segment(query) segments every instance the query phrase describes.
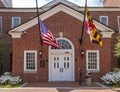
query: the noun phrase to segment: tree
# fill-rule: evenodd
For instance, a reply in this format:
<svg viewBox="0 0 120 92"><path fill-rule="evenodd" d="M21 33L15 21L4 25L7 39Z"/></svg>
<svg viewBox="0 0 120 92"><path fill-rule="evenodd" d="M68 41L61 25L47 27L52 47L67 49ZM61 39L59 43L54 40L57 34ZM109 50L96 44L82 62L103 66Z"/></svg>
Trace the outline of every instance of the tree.
<svg viewBox="0 0 120 92"><path fill-rule="evenodd" d="M120 66L120 34L117 38L117 43L115 44L114 51L114 56L118 57L117 58L118 66Z"/></svg>
<svg viewBox="0 0 120 92"><path fill-rule="evenodd" d="M117 38L117 43L115 44L114 51L115 49L114 54L117 58L120 58L120 34Z"/></svg>
<svg viewBox="0 0 120 92"><path fill-rule="evenodd" d="M3 63L6 56L9 52L9 50L8 46L7 41L1 38L0 39L0 71L2 67L2 63Z"/></svg>

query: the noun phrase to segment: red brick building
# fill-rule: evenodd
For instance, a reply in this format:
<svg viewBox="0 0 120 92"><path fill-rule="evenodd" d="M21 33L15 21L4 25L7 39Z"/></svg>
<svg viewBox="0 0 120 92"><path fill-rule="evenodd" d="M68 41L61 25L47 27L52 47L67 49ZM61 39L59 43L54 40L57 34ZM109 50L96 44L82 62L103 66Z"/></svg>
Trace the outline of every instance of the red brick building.
<svg viewBox="0 0 120 92"><path fill-rule="evenodd" d="M8 41L8 49L10 47L10 37L8 36L8 34L6 34L6 28L8 30L9 28L4 24L5 23L2 18L3 18L4 15L4 19L6 17L7 20L6 14L3 14L3 12L0 12L0 38L6 39L6 41ZM5 57L4 61L2 63L1 56L0 56L0 75L3 74L5 71L10 71L11 69L10 69L10 66L11 64L10 63L11 63L11 57L10 58L11 54L7 53L7 55ZM11 8L12 7L12 0L0 0L0 9L7 9L7 8ZM7 22L7 21L6 22ZM7 28L6 27L7 27ZM8 54L9 54L9 55Z"/></svg>
<svg viewBox="0 0 120 92"><path fill-rule="evenodd" d="M10 7L8 8L12 7L12 0L1 0L0 3L0 7L5 7L7 8Z"/></svg>
<svg viewBox="0 0 120 92"><path fill-rule="evenodd" d="M40 15L40 19L47 25L48 29L52 32L59 42L61 46L61 49L56 49L50 46L44 45L43 46L42 57L41 59L39 54L40 48L40 43L39 38L40 40L38 25L38 21L36 15L36 10L34 9L17 9L13 8L7 9L0 9L0 17L1 15L3 22L4 20L3 28L4 28L3 32L4 36L6 35L6 31L7 29L9 35L11 35L12 41L12 74L15 75L20 75L23 80L28 81L78 81L79 79L79 70L82 69L83 77L82 75L83 80L85 80L86 74L89 72L93 73L92 74L92 81L99 81L101 76L110 71L115 64L113 54L114 39L119 32L118 28L120 12L120 8L96 8L98 7L89 8L89 10L94 20L96 27L100 32L102 37L103 46L101 47L97 45L90 42L90 40L89 36L86 31L84 33L82 46L80 45L79 40L81 33L84 14L83 15L84 9L84 8L78 6L65 0L54 0L39 9ZM81 50L84 50L85 54L81 57ZM17 23L21 25L16 26L15 23ZM15 28L10 29L11 25ZM7 15L7 17L3 16ZM12 22L10 22L11 20L12 18ZM20 24L20 20L21 20L21 24Z"/></svg>
<svg viewBox="0 0 120 92"><path fill-rule="evenodd" d="M113 0L101 0L103 3L104 7L120 7L120 0L115 1Z"/></svg>

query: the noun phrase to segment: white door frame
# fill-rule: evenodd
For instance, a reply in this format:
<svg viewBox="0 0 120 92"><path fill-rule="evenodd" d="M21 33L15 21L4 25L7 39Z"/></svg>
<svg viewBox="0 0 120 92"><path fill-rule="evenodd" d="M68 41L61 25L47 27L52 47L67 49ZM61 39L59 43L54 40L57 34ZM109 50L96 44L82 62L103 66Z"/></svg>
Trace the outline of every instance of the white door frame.
<svg viewBox="0 0 120 92"><path fill-rule="evenodd" d="M74 53L74 47L71 41L65 38L57 38L57 40L62 39L68 41L72 47L72 49L68 50L61 50L63 49L59 50L61 49L51 50L51 46L49 46L49 52L48 50L49 56L48 62L49 64L48 70L49 72L48 76L49 74L49 83L51 80L51 54L54 53L71 53L72 55L72 61L73 73L73 77L72 81L75 81L75 69L74 65L75 67L74 62L75 62Z"/></svg>

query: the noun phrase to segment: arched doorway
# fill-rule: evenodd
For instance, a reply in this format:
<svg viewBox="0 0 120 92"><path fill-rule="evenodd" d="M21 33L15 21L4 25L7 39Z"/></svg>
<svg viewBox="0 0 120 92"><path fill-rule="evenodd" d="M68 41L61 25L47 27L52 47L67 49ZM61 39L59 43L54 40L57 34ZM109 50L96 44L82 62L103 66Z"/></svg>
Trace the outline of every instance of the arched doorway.
<svg viewBox="0 0 120 92"><path fill-rule="evenodd" d="M60 44L61 48L60 46L60 49L54 48L56 47L51 47L50 45L49 50L49 81L74 81L74 47L71 41L65 38L59 38L57 39Z"/></svg>

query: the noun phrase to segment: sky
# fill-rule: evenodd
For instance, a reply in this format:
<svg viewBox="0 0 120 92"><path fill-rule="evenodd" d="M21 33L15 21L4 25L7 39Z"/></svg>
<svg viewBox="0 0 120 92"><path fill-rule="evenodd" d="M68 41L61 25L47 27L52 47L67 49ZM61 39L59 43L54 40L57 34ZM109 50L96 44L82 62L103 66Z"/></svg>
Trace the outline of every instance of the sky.
<svg viewBox="0 0 120 92"><path fill-rule="evenodd" d="M36 5L36 0L11 0L13 1L12 4L13 2L13 7L26 7L24 8L35 7ZM102 3L99 2L99 0L88 0L87 3L88 6L93 7L98 7L102 6ZM80 6L84 6L85 4L85 0L67 0L69 1L76 4ZM38 3L39 7L40 7L54 0L38 0Z"/></svg>

